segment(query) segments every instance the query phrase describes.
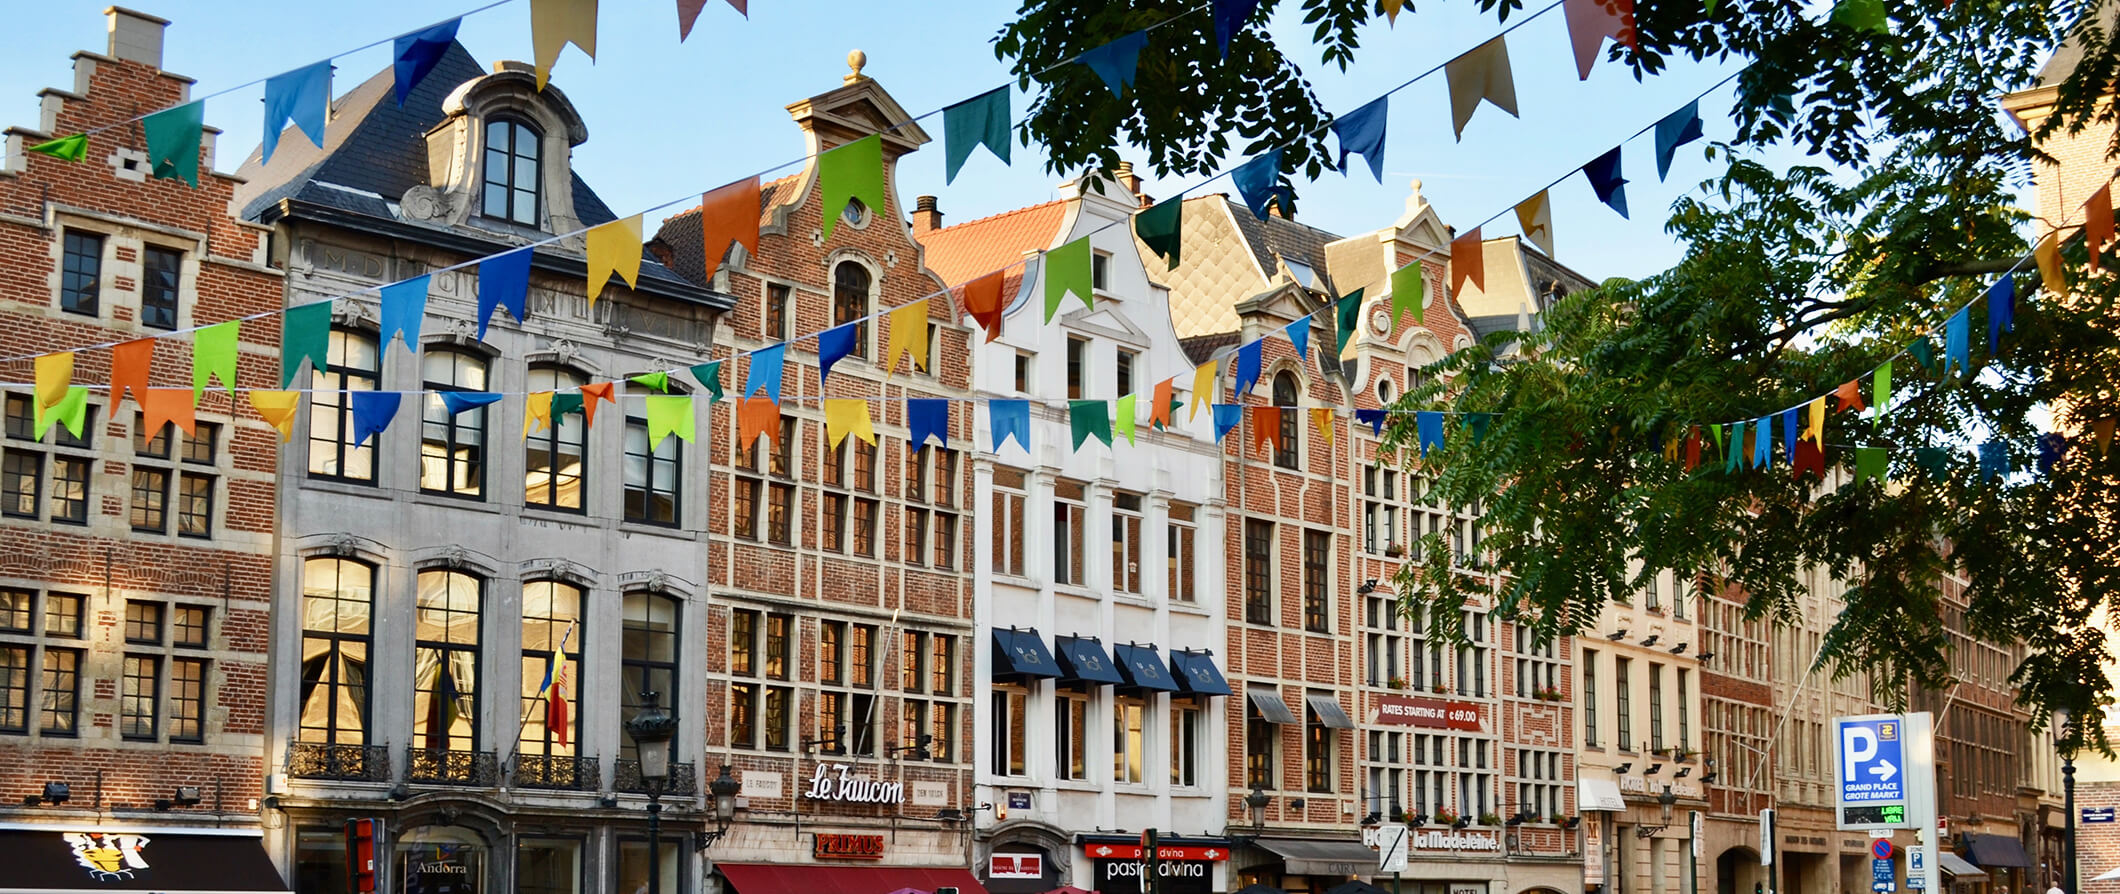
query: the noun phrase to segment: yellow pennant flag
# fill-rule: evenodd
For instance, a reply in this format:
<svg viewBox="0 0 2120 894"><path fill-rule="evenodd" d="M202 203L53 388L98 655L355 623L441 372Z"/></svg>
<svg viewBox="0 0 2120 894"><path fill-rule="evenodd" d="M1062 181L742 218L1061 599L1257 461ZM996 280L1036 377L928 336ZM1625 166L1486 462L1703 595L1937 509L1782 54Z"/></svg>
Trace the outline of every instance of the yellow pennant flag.
<svg viewBox="0 0 2120 894"><path fill-rule="evenodd" d="M552 391L530 393L526 398L525 415L523 430L524 440L537 431L552 428L551 407L554 395Z"/></svg>
<svg viewBox="0 0 2120 894"><path fill-rule="evenodd" d="M1822 435L1826 412L1826 398L1822 396L1815 399L1808 406L1808 417L1806 426L1801 437L1811 439L1815 444L1822 445Z"/></svg>
<svg viewBox="0 0 2120 894"><path fill-rule="evenodd" d="M248 393L249 402L262 418L280 432L283 444L292 440L294 423L300 392L253 390Z"/></svg>
<svg viewBox="0 0 2120 894"><path fill-rule="evenodd" d="M1328 448L1332 446L1334 438L1334 412L1330 407L1311 408L1310 413L1314 428L1320 432Z"/></svg>
<svg viewBox="0 0 2120 894"><path fill-rule="evenodd" d="M636 286L642 259L643 223L641 214L608 222L587 232L587 291L592 307L614 271L631 287Z"/></svg>
<svg viewBox="0 0 2120 894"><path fill-rule="evenodd" d="M2048 233L2035 247L2035 258L2042 277L2042 287L2057 295L2065 294L2067 287L2066 276L2062 266L2057 233Z"/></svg>
<svg viewBox="0 0 2120 894"><path fill-rule="evenodd" d="M1547 191L1542 191L1517 205L1515 211L1523 236L1535 244L1550 258L1555 256L1554 235L1551 217L1551 209Z"/></svg>
<svg viewBox="0 0 2120 894"><path fill-rule="evenodd" d="M75 356L73 352L60 352L36 356L34 372L37 409L45 409L56 405L68 395L73 373Z"/></svg>
<svg viewBox="0 0 2120 894"><path fill-rule="evenodd" d="M1382 5L1387 16L1388 24L1395 25L1396 16L1401 12L1403 5L1403 0L1382 0Z"/></svg>
<svg viewBox="0 0 2120 894"><path fill-rule="evenodd" d="M1447 62L1445 70L1455 134L1461 141L1463 129L1481 102L1485 100L1513 116L1518 115L1512 72L1504 35L1498 35L1485 43Z"/></svg>
<svg viewBox="0 0 2120 894"><path fill-rule="evenodd" d="M928 299L923 299L893 310L888 314L889 342L884 354L886 378L895 371L901 354L910 352L915 367L923 371L929 370Z"/></svg>
<svg viewBox="0 0 2120 894"><path fill-rule="evenodd" d="M1215 384L1218 362L1210 359L1207 363L1196 369L1192 391L1192 399L1189 409L1188 422L1197 417L1198 407L1203 403L1212 404L1216 388Z"/></svg>
<svg viewBox="0 0 2120 894"><path fill-rule="evenodd" d="M541 92L546 86L550 70L568 42L572 42L593 60L595 56L598 0L531 0L530 5L536 85Z"/></svg>
<svg viewBox="0 0 2120 894"><path fill-rule="evenodd" d="M827 399L822 401L824 407L829 446L836 449L850 433L872 447L876 442L867 399Z"/></svg>

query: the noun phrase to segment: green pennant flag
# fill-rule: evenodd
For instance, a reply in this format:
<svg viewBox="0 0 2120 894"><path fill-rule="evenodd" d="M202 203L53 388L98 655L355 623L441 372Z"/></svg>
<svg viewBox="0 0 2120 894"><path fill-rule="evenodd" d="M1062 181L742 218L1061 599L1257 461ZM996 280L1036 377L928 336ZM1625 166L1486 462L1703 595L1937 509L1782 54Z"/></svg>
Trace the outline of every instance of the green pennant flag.
<svg viewBox="0 0 2120 894"><path fill-rule="evenodd" d="M1183 196L1175 196L1135 214L1134 228L1143 245L1167 260L1167 269L1175 269L1181 261L1181 241L1180 237L1183 207Z"/></svg>
<svg viewBox="0 0 2120 894"><path fill-rule="evenodd" d="M1129 394L1118 399L1115 405L1115 426L1117 435L1128 441L1130 445L1135 444L1136 412L1136 395Z"/></svg>
<svg viewBox="0 0 2120 894"><path fill-rule="evenodd" d="M298 375L302 361L307 359L316 373L327 373L332 301L326 300L288 308L283 315L282 352L282 388L288 388Z"/></svg>
<svg viewBox="0 0 2120 894"><path fill-rule="evenodd" d="M1472 431L1475 444L1481 442L1487 434L1494 414L1482 412L1465 414L1465 427Z"/></svg>
<svg viewBox="0 0 2120 894"><path fill-rule="evenodd" d="M1709 427L1718 452L1722 450L1723 446L1723 424L1711 424Z"/></svg>
<svg viewBox="0 0 2120 894"><path fill-rule="evenodd" d="M641 374L630 377L629 381L648 389L660 393L666 393L668 389L668 373L659 371Z"/></svg>
<svg viewBox="0 0 2120 894"><path fill-rule="evenodd" d="M1865 31L1877 34L1888 34L1890 29L1887 11L1882 0L1842 0L1834 8L1831 14L1831 20L1852 30Z"/></svg>
<svg viewBox="0 0 2120 894"><path fill-rule="evenodd" d="M1907 344L1907 351L1921 366L1925 370L1934 373L1940 372L1933 345L1926 336L1922 336Z"/></svg>
<svg viewBox="0 0 2120 894"><path fill-rule="evenodd" d="M1390 278L1394 324L1401 314L1410 310L1416 322L1424 322L1425 281L1422 262L1416 261L1396 270Z"/></svg>
<svg viewBox="0 0 2120 894"><path fill-rule="evenodd" d="M1359 323L1359 316L1364 290L1359 288L1340 299L1336 307L1335 320L1336 350L1337 356L1345 358L1347 346L1355 333Z"/></svg>
<svg viewBox="0 0 2120 894"><path fill-rule="evenodd" d="M1888 453L1885 447L1856 447L1857 481L1873 479L1883 480L1886 474Z"/></svg>
<svg viewBox="0 0 2120 894"><path fill-rule="evenodd" d="M212 378L218 378L233 400L236 383L237 349L240 320L232 320L194 330L193 356L194 404L198 401Z"/></svg>
<svg viewBox="0 0 2120 894"><path fill-rule="evenodd" d="M690 395L658 395L646 396L646 424L648 432L649 450L654 450L672 433L687 443L695 439L695 415L692 411L692 400Z"/></svg>
<svg viewBox="0 0 2120 894"><path fill-rule="evenodd" d="M969 156L980 145L985 145L1005 164L1010 163L1010 87L1004 86L944 109L946 169L946 185L952 182Z"/></svg>
<svg viewBox="0 0 2120 894"><path fill-rule="evenodd" d="M197 188L202 143L204 106L201 100L160 111L141 119L150 167L155 178L180 179Z"/></svg>
<svg viewBox="0 0 2120 894"><path fill-rule="evenodd" d="M723 399L723 387L721 383L720 370L722 361L707 362L690 367L690 371L695 378L711 395L709 402L717 402Z"/></svg>
<svg viewBox="0 0 2120 894"><path fill-rule="evenodd" d="M584 412L584 395L578 390L567 390L554 393L551 404L551 415L556 424L557 420L570 413L577 414Z"/></svg>
<svg viewBox="0 0 2120 894"><path fill-rule="evenodd" d="M1873 389L1872 406L1874 413L1873 420L1880 422L1891 399L1891 385L1892 363L1888 360L1879 366L1873 375Z"/></svg>
<svg viewBox="0 0 2120 894"><path fill-rule="evenodd" d="M840 146L820 154L817 159L817 175L823 198L823 238L829 240L849 200L859 200L875 215L883 215L886 199L880 134L872 135Z"/></svg>
<svg viewBox="0 0 2120 894"><path fill-rule="evenodd" d="M40 440L47 435L53 422L61 422L75 439L82 438L85 427L88 390L86 386L71 386L63 397L50 407L37 407L34 412L37 436ZM41 402L32 400L33 405Z"/></svg>
<svg viewBox="0 0 2120 894"><path fill-rule="evenodd" d="M1049 251L1045 254L1044 287L1044 320L1049 324L1066 294L1072 290L1086 307L1093 307L1093 253L1086 235Z"/></svg>
<svg viewBox="0 0 2120 894"><path fill-rule="evenodd" d="M1732 425L1728 452L1726 456L1725 473L1734 473L1737 469L1744 451L1744 433L1746 422L1737 422Z"/></svg>
<svg viewBox="0 0 2120 894"><path fill-rule="evenodd" d="M1109 447L1113 444L1109 414L1108 402L1101 400L1069 400L1069 417L1074 449L1079 451L1088 437L1095 436Z"/></svg>
<svg viewBox="0 0 2120 894"><path fill-rule="evenodd" d="M78 162L85 158L88 138L86 133L77 133L30 146L27 151L43 154L67 161Z"/></svg>

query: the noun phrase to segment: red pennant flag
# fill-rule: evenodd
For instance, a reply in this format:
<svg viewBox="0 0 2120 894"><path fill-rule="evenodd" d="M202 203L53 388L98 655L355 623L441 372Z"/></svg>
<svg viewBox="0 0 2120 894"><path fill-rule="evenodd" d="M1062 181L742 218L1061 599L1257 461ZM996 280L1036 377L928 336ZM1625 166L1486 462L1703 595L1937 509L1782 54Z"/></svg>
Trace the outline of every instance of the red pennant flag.
<svg viewBox="0 0 2120 894"><path fill-rule="evenodd" d="M680 42L686 40L707 0L676 0L676 6L680 31Z"/></svg>
<svg viewBox="0 0 2120 894"><path fill-rule="evenodd" d="M1253 430L1253 446L1271 443L1275 449L1282 449L1281 438L1281 417L1283 409L1277 406L1254 406L1249 408Z"/></svg>
<svg viewBox="0 0 2120 894"><path fill-rule="evenodd" d="M1470 281L1474 287L1484 291L1484 264L1481 234L1481 228L1476 227L1452 241L1449 267L1451 275L1451 289L1454 294L1461 292L1463 282Z"/></svg>
<svg viewBox="0 0 2120 894"><path fill-rule="evenodd" d="M615 403L615 382L610 382L581 385L579 389L583 399L584 426L588 427L592 426L598 400Z"/></svg>
<svg viewBox="0 0 2120 894"><path fill-rule="evenodd" d="M2089 254L2089 265L2092 270L2102 270L2101 257L2103 250L2113 237L2114 225L2113 211L2109 184L2099 187L2085 203L2085 229Z"/></svg>
<svg viewBox="0 0 2120 894"><path fill-rule="evenodd" d="M1699 465L1702 448L1702 436L1699 426L1693 426L1686 440L1685 453L1685 470L1691 472Z"/></svg>
<svg viewBox="0 0 2120 894"><path fill-rule="evenodd" d="M1156 428L1168 428L1172 423L1172 416L1176 402L1174 396L1174 379L1165 379L1155 387L1149 423Z"/></svg>
<svg viewBox="0 0 2120 894"><path fill-rule="evenodd" d="M144 338L118 344L113 347L111 361L111 399L114 407L123 399L126 389L132 389L135 401L141 401L147 390L156 339Z"/></svg>
<svg viewBox="0 0 2120 894"><path fill-rule="evenodd" d="M1601 51L1604 38L1611 37L1626 47L1637 46L1634 28L1634 0L1564 0L1564 11L1580 79L1586 81Z"/></svg>
<svg viewBox="0 0 2120 894"><path fill-rule="evenodd" d="M1808 439L1802 439L1797 442L1797 447L1792 463L1792 475L1795 480L1801 481L1806 472L1810 472L1823 479L1825 475L1825 464L1823 452L1818 444Z"/></svg>
<svg viewBox="0 0 2120 894"><path fill-rule="evenodd" d="M985 341L990 342L997 337L1002 326L1004 305L1002 296L1004 277L1003 272L997 271L973 280L963 286L965 310L972 315L986 333Z"/></svg>
<svg viewBox="0 0 2120 894"><path fill-rule="evenodd" d="M755 443L758 436L763 434L777 445L780 435L780 409L778 403L766 397L754 397L741 400L737 408L739 449L749 450Z"/></svg>
<svg viewBox="0 0 2120 894"><path fill-rule="evenodd" d="M1864 411L1866 407L1860 395L1858 381L1852 380L1838 387L1833 395L1836 400L1835 414L1852 410L1858 412Z"/></svg>
<svg viewBox="0 0 2120 894"><path fill-rule="evenodd" d="M760 190L758 178L754 176L705 193L702 198L700 217L705 255L705 271L710 278L719 267L732 242L742 244L751 255L756 256L760 207ZM697 13L697 1L692 12Z"/></svg>
<svg viewBox="0 0 2120 894"><path fill-rule="evenodd" d="M173 422L188 435L196 435L194 393L188 388L148 388L135 392L143 417L143 430L151 435L160 432L165 424Z"/></svg>

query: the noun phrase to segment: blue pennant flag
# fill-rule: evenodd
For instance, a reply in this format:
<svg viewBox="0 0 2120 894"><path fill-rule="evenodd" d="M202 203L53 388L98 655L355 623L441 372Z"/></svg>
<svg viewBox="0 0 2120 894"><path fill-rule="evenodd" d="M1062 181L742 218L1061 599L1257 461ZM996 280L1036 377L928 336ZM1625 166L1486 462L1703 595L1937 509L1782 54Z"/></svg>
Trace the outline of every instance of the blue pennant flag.
<svg viewBox="0 0 2120 894"><path fill-rule="evenodd" d="M500 393L482 392L441 391L437 392L449 415L454 416L471 409L482 407L498 402L503 397Z"/></svg>
<svg viewBox="0 0 2120 894"><path fill-rule="evenodd" d="M399 408L402 395L396 392L354 390L346 393L351 411L354 440L353 446L358 448L372 436L381 434L391 423Z"/></svg>
<svg viewBox="0 0 2120 894"><path fill-rule="evenodd" d="M284 124L290 120L321 149L323 143L327 108L329 104L332 67L328 59L272 77L265 84L262 159L268 163L274 152Z"/></svg>
<svg viewBox="0 0 2120 894"><path fill-rule="evenodd" d="M1979 474L1983 484L2000 475L2006 475L2009 471L2009 459L2005 443L2001 441L1990 441L1981 444L1978 449L1979 453Z"/></svg>
<svg viewBox="0 0 2120 894"><path fill-rule="evenodd" d="M1961 373L1969 371L1969 307L1962 307L1947 320L1945 328L1945 350L1944 375L1950 375L1954 367Z"/></svg>
<svg viewBox="0 0 2120 894"><path fill-rule="evenodd" d="M461 19L452 19L422 30L398 36L394 42L394 60L395 96L397 104L402 107L411 91L435 66L451 44L455 41Z"/></svg>
<svg viewBox="0 0 2120 894"><path fill-rule="evenodd" d="M1028 400L991 400L988 402L993 449L997 453L1006 441L1013 438L1026 453L1029 449L1030 410Z"/></svg>
<svg viewBox="0 0 2120 894"><path fill-rule="evenodd" d="M1754 437L1754 447L1751 465L1758 468L1764 468L1771 464L1772 433L1769 417L1761 417L1753 423Z"/></svg>
<svg viewBox="0 0 2120 894"><path fill-rule="evenodd" d="M1387 419L1387 411L1383 409L1355 409L1354 415L1357 422L1369 424L1372 428L1374 434L1381 437L1381 430Z"/></svg>
<svg viewBox="0 0 2120 894"><path fill-rule="evenodd" d="M916 398L907 400L907 422L909 430L909 445L915 449L925 446L931 435L939 439L941 446L947 448L949 441L949 411L950 401L943 399Z"/></svg>
<svg viewBox="0 0 2120 894"><path fill-rule="evenodd" d="M1421 455L1425 458L1431 449L1440 449L1444 444L1444 436L1443 414L1437 411L1419 411L1416 415L1416 422L1419 445Z"/></svg>
<svg viewBox="0 0 2120 894"><path fill-rule="evenodd" d="M1237 426L1243 418L1243 406L1239 404L1212 404L1214 437L1217 442L1221 442L1228 432Z"/></svg>
<svg viewBox="0 0 2120 894"><path fill-rule="evenodd" d="M1307 360L1311 324L1313 318L1309 316L1302 316L1285 328L1285 333L1291 343L1295 348L1300 358Z"/></svg>
<svg viewBox="0 0 2120 894"><path fill-rule="evenodd" d="M533 258L533 247L527 246L482 260L478 268L478 339L483 340L495 308L506 308L519 323L526 318L526 299L530 266Z"/></svg>
<svg viewBox="0 0 2120 894"><path fill-rule="evenodd" d="M1139 55L1147 43L1147 32L1137 31L1113 40L1099 47L1084 52L1076 58L1098 75L1117 97L1123 98L1123 89L1133 84L1136 78Z"/></svg>
<svg viewBox="0 0 2120 894"><path fill-rule="evenodd" d="M1655 126L1654 138L1656 159L1660 181L1665 179L1677 148L1682 145L1701 139L1704 134L1697 99L1662 119Z"/></svg>
<svg viewBox="0 0 2120 894"><path fill-rule="evenodd" d="M2053 468L2064 456L2068 446L2068 438L2064 435L2058 432L2041 435L2037 440L2038 453L2037 470L2042 477L2050 474Z"/></svg>
<svg viewBox="0 0 2120 894"><path fill-rule="evenodd" d="M1245 24L1259 5L1261 0L1212 0L1212 13L1213 27L1221 56L1226 60L1231 39Z"/></svg>
<svg viewBox="0 0 2120 894"><path fill-rule="evenodd" d="M826 379L836 363L850 354L855 348L861 326L860 321L841 325L824 331L818 335L818 351L820 362L820 385Z"/></svg>
<svg viewBox="0 0 2120 894"><path fill-rule="evenodd" d="M1623 186L1627 182L1622 175L1622 164L1621 147L1616 147L1585 165L1582 169L1601 202L1612 208L1624 218L1629 217Z"/></svg>
<svg viewBox="0 0 2120 894"><path fill-rule="evenodd" d="M1261 373L1262 364L1263 346L1261 341L1255 340L1239 347L1236 353L1236 366L1235 389L1233 393L1241 399L1256 383Z"/></svg>
<svg viewBox="0 0 2120 894"><path fill-rule="evenodd" d="M1246 205L1256 217L1262 220L1268 217L1268 203L1282 191L1279 185L1280 148L1275 148L1253 158L1231 172L1231 179Z"/></svg>
<svg viewBox="0 0 2120 894"><path fill-rule="evenodd" d="M420 349L420 334L431 275L423 275L384 286L380 289L380 332L384 349L393 337L401 337L409 350L417 353Z"/></svg>
<svg viewBox="0 0 2120 894"><path fill-rule="evenodd" d="M1349 154L1359 154L1365 158L1378 182L1382 182L1387 127L1388 93L1335 120L1331 126L1339 142L1338 166L1345 175Z"/></svg>
<svg viewBox="0 0 2120 894"><path fill-rule="evenodd" d="M1993 284L1987 292L1988 308L1988 342L1991 356L1997 352L1999 347L1999 334L2004 331L2014 331L2014 308L2016 300L2013 277L2006 274Z"/></svg>
<svg viewBox="0 0 2120 894"><path fill-rule="evenodd" d="M786 343L780 343L751 352L745 375L741 399L748 399L760 390L764 390L768 398L778 404L780 399Z"/></svg>
<svg viewBox="0 0 2120 894"><path fill-rule="evenodd" d="M1780 415L1782 438L1786 461L1793 463L1796 453L1796 447L1800 427L1798 417L1799 409L1794 408L1783 411Z"/></svg>

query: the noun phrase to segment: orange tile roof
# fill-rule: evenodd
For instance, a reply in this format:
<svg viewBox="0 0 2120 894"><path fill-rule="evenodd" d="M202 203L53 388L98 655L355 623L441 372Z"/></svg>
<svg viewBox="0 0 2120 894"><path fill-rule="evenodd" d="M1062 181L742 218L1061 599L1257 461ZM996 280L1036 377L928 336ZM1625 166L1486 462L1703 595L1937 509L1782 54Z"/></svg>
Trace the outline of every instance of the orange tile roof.
<svg viewBox="0 0 2120 894"><path fill-rule="evenodd" d="M950 286L954 287L1017 261L1025 252L1049 247L1064 218L1068 200L1055 200L939 229L917 237L924 247L926 265ZM1020 290L1023 268L1018 265L1009 268L1004 281L1003 300L1008 302Z"/></svg>

